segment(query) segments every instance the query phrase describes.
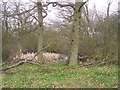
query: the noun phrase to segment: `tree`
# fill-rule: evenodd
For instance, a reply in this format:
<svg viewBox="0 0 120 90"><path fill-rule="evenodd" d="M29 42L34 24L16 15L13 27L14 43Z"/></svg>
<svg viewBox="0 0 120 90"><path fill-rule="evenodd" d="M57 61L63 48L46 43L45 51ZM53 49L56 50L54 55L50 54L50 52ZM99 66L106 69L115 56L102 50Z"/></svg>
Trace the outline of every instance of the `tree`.
<svg viewBox="0 0 120 90"><path fill-rule="evenodd" d="M103 53L103 57L107 57L105 56L107 55L109 51L109 46L108 48L107 43L110 43L108 41L109 33L109 29L111 29L107 26L109 26L109 15L110 17L109 12L110 14L109 10L110 12L110 7L112 3L112 1L109 1L107 7L106 18L104 20L105 26L106 24L103 34L104 32L104 42Z"/></svg>
<svg viewBox="0 0 120 90"><path fill-rule="evenodd" d="M2 19L1 21L2 17L0 15L0 63L2 63ZM0 2L0 7L1 9L2 5ZM0 12L1 14L1 10L0 8ZM1 67L0 66L0 68L1 68ZM0 80L0 82L1 82L1 81Z"/></svg>
<svg viewBox="0 0 120 90"><path fill-rule="evenodd" d="M73 19L74 17L73 21L73 25L71 35L70 45L69 50L69 65L71 66L72 65L76 65L77 64L78 50L79 36L79 32L81 29L81 25L80 27L81 23L81 10L82 6L87 2L82 3L84 2L77 2L77 0L76 0L75 5L74 14Z"/></svg>
<svg viewBox="0 0 120 90"><path fill-rule="evenodd" d="M74 17L73 21L71 33L71 37L70 42L68 54L70 55L68 55L69 57L68 64L71 65L76 65L77 63L78 48L79 38L79 32L81 28L80 23L81 25L81 20L80 22L81 16L81 9L82 7L88 0L85 2L77 2L77 0L75 0L75 4L67 3L69 4L61 4L57 2L49 2L49 4L53 4L53 7L57 6L57 5L61 7L68 7L68 6L73 8L74 12L73 19ZM64 18L66 18L65 16Z"/></svg>
<svg viewBox="0 0 120 90"><path fill-rule="evenodd" d="M43 50L42 52L43 48L43 21L42 10L43 6L42 8L42 4L43 3L39 2L39 0L37 2L38 18L38 59L39 63L43 63L43 54L42 56Z"/></svg>
<svg viewBox="0 0 120 90"><path fill-rule="evenodd" d="M30 7L32 5L33 6L32 9L27 10L24 3L18 2L6 2L2 1L1 4L1 10L0 8L1 16L1 20L2 26L1 24L2 32L2 53L3 61L7 60L9 59L10 61L14 52L14 54L19 51L20 51L20 48L18 47L22 47L22 49L26 49L24 48L23 47L26 42L23 41L25 41L27 36L31 36L29 35L27 35L36 30L33 30L36 28L35 19L33 23L33 20L34 18L31 16L34 15L34 11L32 10L36 7L34 6L33 5L34 4L29 3L25 5L28 5Z"/></svg>

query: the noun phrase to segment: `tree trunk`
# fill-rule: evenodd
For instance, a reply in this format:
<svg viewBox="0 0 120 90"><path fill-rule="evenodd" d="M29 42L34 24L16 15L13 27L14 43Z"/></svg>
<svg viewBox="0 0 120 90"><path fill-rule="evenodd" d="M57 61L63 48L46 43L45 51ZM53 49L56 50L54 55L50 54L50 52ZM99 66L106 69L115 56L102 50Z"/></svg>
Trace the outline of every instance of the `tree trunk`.
<svg viewBox="0 0 120 90"><path fill-rule="evenodd" d="M41 63L42 65L43 61L43 54L42 56L43 52L44 51L40 51L43 50L43 22L42 9L42 3L38 0L37 4L38 16L38 61L37 59L38 63Z"/></svg>
<svg viewBox="0 0 120 90"><path fill-rule="evenodd" d="M104 58L108 55L109 51L108 42L109 44L109 29L111 29L107 26L109 26L109 15L110 11L109 13L110 9L110 5L113 3L111 2L108 3L107 11L106 15L107 15L104 22L107 22L105 24L105 28L103 32L104 32L104 41L103 54L103 58Z"/></svg>
<svg viewBox="0 0 120 90"><path fill-rule="evenodd" d="M119 48L120 42L120 36L119 38L120 34L120 30L118 30L117 30L118 34L117 37L118 35L118 61L120 58L120 46ZM118 29L120 28L120 0L118 3L118 18L119 16L118 21ZM119 64L120 64L119 60L118 63Z"/></svg>
<svg viewBox="0 0 120 90"><path fill-rule="evenodd" d="M73 27L71 34L71 38L69 50L69 65L77 65L77 59L78 51L79 37L80 25L81 11L79 9L82 4L82 2L76 2L75 5L74 18L73 25L72 29Z"/></svg>

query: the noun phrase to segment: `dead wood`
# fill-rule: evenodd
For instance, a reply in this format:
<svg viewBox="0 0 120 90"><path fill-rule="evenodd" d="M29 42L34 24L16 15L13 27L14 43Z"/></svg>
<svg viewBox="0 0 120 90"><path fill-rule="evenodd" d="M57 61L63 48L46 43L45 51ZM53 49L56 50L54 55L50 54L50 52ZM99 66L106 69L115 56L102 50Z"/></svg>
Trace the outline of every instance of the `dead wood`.
<svg viewBox="0 0 120 90"><path fill-rule="evenodd" d="M0 71L5 71L19 66L25 63L33 64L34 65L41 66L41 65L30 60L21 60L17 61L17 63L13 65L6 68L4 68L0 69Z"/></svg>

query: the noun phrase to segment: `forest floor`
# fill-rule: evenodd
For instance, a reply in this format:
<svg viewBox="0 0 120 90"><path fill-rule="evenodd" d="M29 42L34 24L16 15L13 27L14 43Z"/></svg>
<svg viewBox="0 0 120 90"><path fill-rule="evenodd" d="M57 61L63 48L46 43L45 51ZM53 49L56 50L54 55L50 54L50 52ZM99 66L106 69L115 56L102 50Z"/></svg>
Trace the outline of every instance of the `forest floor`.
<svg viewBox="0 0 120 90"><path fill-rule="evenodd" d="M117 88L118 86L118 66L116 65L111 65L95 67L87 67L75 66L73 67L67 66L64 64L45 64L40 67L35 65L27 64L28 63L21 65L6 72L7 73L2 74L3 80L3 87L8 88Z"/></svg>

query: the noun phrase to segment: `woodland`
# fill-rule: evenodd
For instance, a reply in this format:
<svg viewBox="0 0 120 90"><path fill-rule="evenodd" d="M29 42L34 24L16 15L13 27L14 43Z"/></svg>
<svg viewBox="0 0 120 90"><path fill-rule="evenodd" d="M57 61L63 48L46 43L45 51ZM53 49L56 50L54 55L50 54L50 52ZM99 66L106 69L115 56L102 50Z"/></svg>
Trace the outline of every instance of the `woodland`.
<svg viewBox="0 0 120 90"><path fill-rule="evenodd" d="M10 0L6 1L2 0L0 3L0 26L1 30L0 35L2 39L1 44L2 44L1 51L2 51L1 66L0 70L2 79L0 86L4 88L118 88L118 15L118 11L110 12L113 0L108 0L107 5L104 12L98 11L96 4L91 10L88 5L90 0L82 1L84 0L75 0L70 2L66 1L60 1L60 0L53 2L43 0L39 0L35 1L31 0L29 2L19 1L14 1ZM57 12L53 14L49 14L52 12Z"/></svg>

